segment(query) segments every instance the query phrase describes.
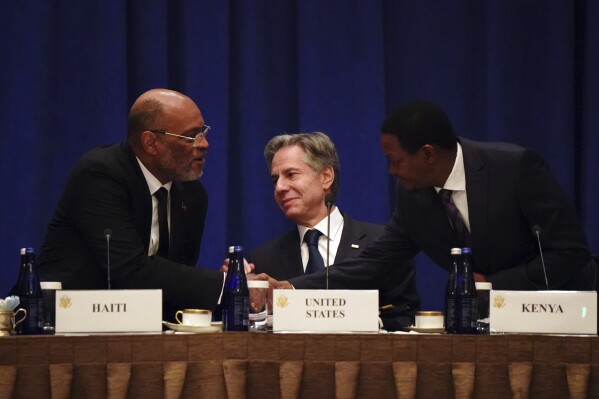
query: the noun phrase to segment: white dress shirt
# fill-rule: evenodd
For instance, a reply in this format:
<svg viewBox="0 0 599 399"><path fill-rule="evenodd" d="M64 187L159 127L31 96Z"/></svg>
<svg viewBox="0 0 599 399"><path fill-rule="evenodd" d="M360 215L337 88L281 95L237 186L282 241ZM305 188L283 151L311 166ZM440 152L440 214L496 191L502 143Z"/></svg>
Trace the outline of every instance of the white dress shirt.
<svg viewBox="0 0 599 399"><path fill-rule="evenodd" d="M435 187L437 194L441 189L452 190L451 202L456 206L460 213L468 230L471 231L469 220L468 206L464 162L462 148L459 142L457 145L457 150L456 157L453 168L443 187Z"/></svg>
<svg viewBox="0 0 599 399"><path fill-rule="evenodd" d="M152 173L148 171L141 161L136 157L148 185L149 191L152 197L152 216L150 240L148 251L148 255L152 256L157 253L159 245L159 233L158 210L158 200L154 195L155 192L162 187L166 188L168 192L167 211L167 217L169 229L170 232L170 189L172 185L172 181L162 185L160 182Z"/></svg>
<svg viewBox="0 0 599 399"><path fill-rule="evenodd" d="M338 249L342 233L344 221L343 217L336 206L332 212L331 210L330 219L329 255L329 265L334 263L337 250ZM318 245L320 254L323 258L326 268L327 262L326 254L327 248L327 216L312 228L321 232L322 234L319 238ZM302 263L305 272L309 256L308 248L308 244L303 242L304 235L309 228L304 226L298 225L298 229L300 238Z"/></svg>

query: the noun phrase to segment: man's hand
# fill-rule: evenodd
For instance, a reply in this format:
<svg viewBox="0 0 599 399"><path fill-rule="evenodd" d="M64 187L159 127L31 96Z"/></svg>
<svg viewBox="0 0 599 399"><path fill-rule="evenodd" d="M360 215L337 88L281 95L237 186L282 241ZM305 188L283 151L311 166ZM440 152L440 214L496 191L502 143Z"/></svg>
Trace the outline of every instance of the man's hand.
<svg viewBox="0 0 599 399"><path fill-rule="evenodd" d="M474 272L473 271L473 275L475 282L486 282L486 276L482 274Z"/></svg>
<svg viewBox="0 0 599 399"><path fill-rule="evenodd" d="M246 274L252 273L255 269L255 265L252 263L248 263L246 259L244 257L244 269ZM226 258L223 262L222 267L221 265L220 271L226 273L228 272L229 258Z"/></svg>
<svg viewBox="0 0 599 399"><path fill-rule="evenodd" d="M269 277L268 280L270 284L272 289L294 289L293 285L287 281L279 281Z"/></svg>
<svg viewBox="0 0 599 399"><path fill-rule="evenodd" d="M264 273L258 275L250 274L247 275L249 280L264 280L269 282L270 286L268 290L267 296L268 304L268 313L272 315L273 309L273 289L295 289L288 281L279 281L271 277Z"/></svg>

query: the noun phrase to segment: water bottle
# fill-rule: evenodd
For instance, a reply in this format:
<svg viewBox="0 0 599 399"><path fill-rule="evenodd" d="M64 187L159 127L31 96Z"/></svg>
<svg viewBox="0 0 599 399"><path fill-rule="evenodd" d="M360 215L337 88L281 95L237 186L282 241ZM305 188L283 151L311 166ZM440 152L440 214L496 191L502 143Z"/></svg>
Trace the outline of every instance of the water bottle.
<svg viewBox="0 0 599 399"><path fill-rule="evenodd" d="M223 291L222 304L222 313L223 331L248 331L249 323L249 291L243 263L243 246L231 246L229 249L229 262L228 271Z"/></svg>
<svg viewBox="0 0 599 399"><path fill-rule="evenodd" d="M445 329L447 334L454 334L457 332L456 325L457 327L456 300L458 285L458 275L459 265L461 261L461 254L462 252L460 248L452 248L451 250L450 257L451 267L445 293L445 316L446 324Z"/></svg>
<svg viewBox="0 0 599 399"><path fill-rule="evenodd" d="M473 274L473 269L471 248L462 248L462 252L460 266L458 273L457 284L458 288L456 298L456 319L457 333L464 334L477 334L477 294Z"/></svg>
<svg viewBox="0 0 599 399"><path fill-rule="evenodd" d="M20 300L20 307L26 310L26 316L23 322L19 324L18 333L26 335L33 334L42 334L44 321L43 318L43 297L39 279L36 270L36 256L33 248L21 248L21 265L17 289Z"/></svg>

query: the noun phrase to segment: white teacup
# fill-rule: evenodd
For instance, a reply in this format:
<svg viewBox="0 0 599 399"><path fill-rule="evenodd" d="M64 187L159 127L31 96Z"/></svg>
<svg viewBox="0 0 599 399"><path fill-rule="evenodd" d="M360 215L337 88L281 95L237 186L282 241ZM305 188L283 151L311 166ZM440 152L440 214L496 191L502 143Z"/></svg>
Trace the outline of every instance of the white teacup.
<svg viewBox="0 0 599 399"><path fill-rule="evenodd" d="M416 328L427 329L437 329L444 328L444 317L443 312L435 311L420 311L416 313L415 319L416 323Z"/></svg>
<svg viewBox="0 0 599 399"><path fill-rule="evenodd" d="M212 313L210 310L200 309L185 309L176 312L175 319L181 324L185 325L194 326L207 327L211 325Z"/></svg>

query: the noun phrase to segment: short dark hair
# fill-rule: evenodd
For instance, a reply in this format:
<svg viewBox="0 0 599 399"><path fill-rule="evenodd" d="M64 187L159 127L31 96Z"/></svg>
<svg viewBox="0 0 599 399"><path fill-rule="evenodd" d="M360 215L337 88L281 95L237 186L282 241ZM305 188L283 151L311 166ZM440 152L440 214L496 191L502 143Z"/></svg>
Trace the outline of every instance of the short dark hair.
<svg viewBox="0 0 599 399"><path fill-rule="evenodd" d="M441 148L450 150L456 148L457 138L449 118L445 112L438 106L430 101L422 100L414 100L401 105L386 117L381 126L381 132L385 134L390 134L396 136L404 150L411 154L413 154L426 144L434 145Z"/></svg>
<svg viewBox="0 0 599 399"><path fill-rule="evenodd" d="M127 124L128 128L128 136L130 137L133 135L138 134L146 130L156 129L162 115L163 109L162 104L158 101L154 99L149 99L136 104L132 107L128 116Z"/></svg>
<svg viewBox="0 0 599 399"><path fill-rule="evenodd" d="M271 171L272 165L272 161L276 152L285 147L296 145L304 150L306 157L306 162L314 172L319 173L327 166L332 166L334 173L334 179L330 189L332 194L336 196L338 192L340 184L340 165L337 152L334 144L330 138L325 134L321 132L315 132L311 133L285 134L273 137L265 147L264 154L269 171Z"/></svg>

